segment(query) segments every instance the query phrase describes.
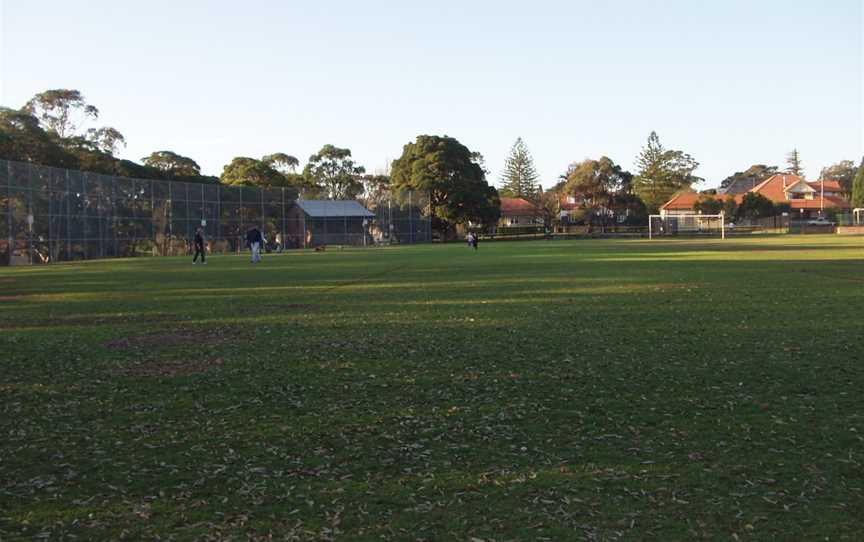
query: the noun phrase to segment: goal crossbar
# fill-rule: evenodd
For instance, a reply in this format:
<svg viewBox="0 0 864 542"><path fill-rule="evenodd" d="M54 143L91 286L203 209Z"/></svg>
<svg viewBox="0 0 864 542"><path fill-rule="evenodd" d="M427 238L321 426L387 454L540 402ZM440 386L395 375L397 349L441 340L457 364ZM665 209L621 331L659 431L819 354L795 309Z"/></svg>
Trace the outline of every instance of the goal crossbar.
<svg viewBox="0 0 864 542"><path fill-rule="evenodd" d="M673 231L677 234L679 231L686 232L696 232L719 231L722 239L726 239L725 214L722 212L718 214L704 214L692 213L667 216L657 214L649 216L648 229L649 239L653 239L656 235L665 235ZM659 232L655 226L655 220L659 227Z"/></svg>

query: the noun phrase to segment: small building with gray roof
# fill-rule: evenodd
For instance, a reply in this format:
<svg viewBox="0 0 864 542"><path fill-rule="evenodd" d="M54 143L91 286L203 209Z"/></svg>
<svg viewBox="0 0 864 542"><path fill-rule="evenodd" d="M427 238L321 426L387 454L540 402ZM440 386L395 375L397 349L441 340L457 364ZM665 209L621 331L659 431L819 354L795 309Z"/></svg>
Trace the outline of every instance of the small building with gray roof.
<svg viewBox="0 0 864 542"><path fill-rule="evenodd" d="M287 213L286 242L288 247L309 248L331 244L340 245L354 245L361 246L368 242L369 228L376 215L354 200L298 200Z"/></svg>

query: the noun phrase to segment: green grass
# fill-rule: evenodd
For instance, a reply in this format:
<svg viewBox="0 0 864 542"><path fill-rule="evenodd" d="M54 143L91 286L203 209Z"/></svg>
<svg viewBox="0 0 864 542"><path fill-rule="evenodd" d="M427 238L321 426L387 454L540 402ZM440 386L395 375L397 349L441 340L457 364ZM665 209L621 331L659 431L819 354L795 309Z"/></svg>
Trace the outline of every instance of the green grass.
<svg viewBox="0 0 864 542"><path fill-rule="evenodd" d="M234 539L363 540L696 540L855 540L864 529L864 239L832 236L776 236L725 240L525 242L484 243L476 254L460 244L274 255L254 267L242 256L214 256L205 268L177 258L120 260L0 270L0 540L43 538L215 540Z"/></svg>

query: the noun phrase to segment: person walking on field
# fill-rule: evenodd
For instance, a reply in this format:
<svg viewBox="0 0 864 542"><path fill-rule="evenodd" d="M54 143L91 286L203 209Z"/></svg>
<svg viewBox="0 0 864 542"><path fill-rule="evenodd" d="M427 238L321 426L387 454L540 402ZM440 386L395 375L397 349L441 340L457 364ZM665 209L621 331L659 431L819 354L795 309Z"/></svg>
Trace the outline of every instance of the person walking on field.
<svg viewBox="0 0 864 542"><path fill-rule="evenodd" d="M251 251L251 263L258 263L261 259L260 252L262 241L262 236L260 231L257 227L253 226L247 233L246 239Z"/></svg>
<svg viewBox="0 0 864 542"><path fill-rule="evenodd" d="M203 231L201 227L197 227L194 239L194 244L195 252L192 263L195 265L200 254L202 264L206 264L206 255Z"/></svg>
<svg viewBox="0 0 864 542"><path fill-rule="evenodd" d="M469 247L473 247L475 251L476 250L478 249L478 239L477 235L472 232L469 232L467 239Z"/></svg>

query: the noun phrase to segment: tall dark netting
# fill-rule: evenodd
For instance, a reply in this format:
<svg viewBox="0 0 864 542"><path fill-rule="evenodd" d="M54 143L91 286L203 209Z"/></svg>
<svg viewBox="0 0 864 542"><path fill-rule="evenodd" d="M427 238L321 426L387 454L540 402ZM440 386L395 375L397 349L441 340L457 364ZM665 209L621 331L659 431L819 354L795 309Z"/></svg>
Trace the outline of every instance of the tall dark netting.
<svg viewBox="0 0 864 542"><path fill-rule="evenodd" d="M263 232L267 251L335 245L364 246L423 243L432 241L429 195L419 192L382 192L355 200L305 200L292 197L293 192L284 188L267 189L169 181L135 179L0 160L0 265L45 263L100 258L191 254L193 237L198 226L204 230L209 253L235 253L246 249L245 237L249 228L256 226Z"/></svg>

